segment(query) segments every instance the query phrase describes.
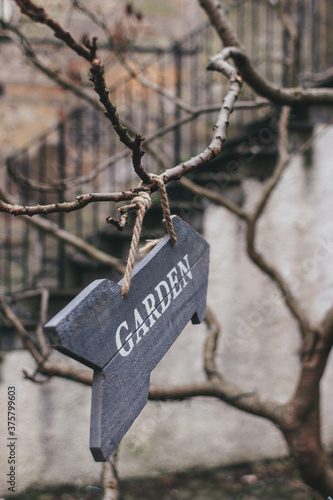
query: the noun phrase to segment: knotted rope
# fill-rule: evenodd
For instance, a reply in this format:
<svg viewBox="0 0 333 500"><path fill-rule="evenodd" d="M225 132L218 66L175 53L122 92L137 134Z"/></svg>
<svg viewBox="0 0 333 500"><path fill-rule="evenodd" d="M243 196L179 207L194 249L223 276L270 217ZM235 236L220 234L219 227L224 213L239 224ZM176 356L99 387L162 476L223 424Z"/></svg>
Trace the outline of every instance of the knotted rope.
<svg viewBox="0 0 333 500"><path fill-rule="evenodd" d="M162 208L168 234L170 238L170 242L172 246L175 246L177 239L171 217L170 211L170 207L168 198L165 184L159 176L155 174L150 174L151 178L154 180L158 187L161 199Z"/></svg>
<svg viewBox="0 0 333 500"><path fill-rule="evenodd" d="M136 220L134 228L127 262L121 292L121 297L124 298L128 293L130 286L131 278L140 237L145 212L150 208L151 202L150 195L146 192L142 191L133 199L133 203L138 206ZM165 185L162 179L158 175L150 174L151 177L157 185L160 193L163 213L166 225L166 228L170 238L170 242L173 247L176 243L177 239L172 222L169 203ZM160 240L156 239L156 245Z"/></svg>
<svg viewBox="0 0 333 500"><path fill-rule="evenodd" d="M143 221L146 211L150 208L151 202L150 195L146 192L141 191L133 200L134 204L138 205L137 215L132 237L130 249L125 271L121 293L121 297L124 298L127 294L130 288L131 276L134 265L137 249L142 228Z"/></svg>

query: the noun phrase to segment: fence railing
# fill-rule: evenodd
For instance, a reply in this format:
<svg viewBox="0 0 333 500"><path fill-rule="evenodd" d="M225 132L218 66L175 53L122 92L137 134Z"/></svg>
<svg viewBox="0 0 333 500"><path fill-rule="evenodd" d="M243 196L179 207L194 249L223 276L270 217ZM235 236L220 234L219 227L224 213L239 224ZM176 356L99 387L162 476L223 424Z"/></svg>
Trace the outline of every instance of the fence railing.
<svg viewBox="0 0 333 500"><path fill-rule="evenodd" d="M72 200L82 192L119 191L138 182L130 165L130 159L113 133L103 114L87 106L73 111L63 120L7 160L7 171L1 180L8 191L23 205L53 203L57 201ZM111 88L111 98L116 103L120 116L148 139L167 126L171 130L153 143L158 155L147 154L143 161L148 171L157 172L162 168L157 157L162 157L165 165L172 166L200 152L210 141L215 114L207 113L182 126L171 126L187 116L186 111L175 102L141 83L123 70ZM194 31L162 53L140 53L133 56L137 68L144 68L145 76L191 107L208 106L220 103L226 92L227 84L222 76L205 70L209 58L221 49L221 42L206 21ZM66 265L68 251L64 243L58 243L49 235L27 224L21 219L0 213L0 293L9 293L43 284L59 288L69 286ZM259 72L276 84L287 85L289 77L290 37L276 10L265 0L229 0L230 19ZM288 3L288 13L297 28L299 51L296 68L299 82L313 83L333 65L333 16L330 0L293 0ZM110 230L105 225L105 219L115 208L108 205L93 204L82 211L48 216L55 223L82 238L93 241L97 232ZM260 112L253 110L243 110L233 114L231 130L256 118ZM242 99L252 99L252 92L245 86L242 92ZM58 191L50 192L47 186L58 182ZM78 178L84 179L80 184L73 181ZM113 65L121 65L116 59Z"/></svg>

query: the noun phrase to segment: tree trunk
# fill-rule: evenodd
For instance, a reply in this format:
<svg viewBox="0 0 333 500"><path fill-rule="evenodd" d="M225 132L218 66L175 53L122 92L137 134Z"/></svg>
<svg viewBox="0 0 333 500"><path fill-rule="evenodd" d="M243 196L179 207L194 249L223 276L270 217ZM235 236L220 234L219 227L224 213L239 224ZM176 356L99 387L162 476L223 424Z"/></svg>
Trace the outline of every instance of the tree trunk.
<svg viewBox="0 0 333 500"><path fill-rule="evenodd" d="M319 398L317 398L312 411L300 424L289 430L283 430L284 436L287 442L292 455L305 483L319 492L326 500L328 496L333 496L333 463L324 450L321 442L320 433L320 421Z"/></svg>

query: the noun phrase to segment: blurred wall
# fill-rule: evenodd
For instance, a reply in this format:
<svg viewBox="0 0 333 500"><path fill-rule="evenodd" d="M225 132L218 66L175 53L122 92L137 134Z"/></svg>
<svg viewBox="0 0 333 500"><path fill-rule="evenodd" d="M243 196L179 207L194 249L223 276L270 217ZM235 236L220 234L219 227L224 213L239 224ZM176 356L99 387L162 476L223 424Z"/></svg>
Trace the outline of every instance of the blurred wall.
<svg viewBox="0 0 333 500"><path fill-rule="evenodd" d="M261 396L283 402L293 393L298 375L299 336L296 325L268 278L262 275L246 257L243 224L223 209L210 205L205 212L204 234L211 246L211 257L208 302L222 324L222 334L218 349L218 364L227 379L239 385L244 392L258 391ZM191 401L176 403L149 403L126 435L120 448L119 469L121 477L146 476L198 467L211 467L282 456L288 452L277 429L269 422L241 412L213 399L198 398ZM333 301L333 225L331 215L333 211L331 153L333 127L324 128L318 124L310 165L301 157L295 157L287 168L260 221L258 235L258 248L292 285L295 294L313 322L320 321ZM15 351L4 355L1 367L0 400L6 402L8 386L15 386L17 394L17 492L27 487L71 483L84 492L85 485L99 482L102 465L94 463L89 450L89 422L91 389L68 381L54 379L40 386L22 378L22 369L32 374L33 368L29 355L22 351ZM188 325L152 375L152 384L193 382L203 380L202 355L205 327ZM325 446L333 450L333 402L331 392L333 381L333 361L331 356L322 384L322 427ZM0 495L7 494L6 474L8 470L7 425L7 407L2 405L0 411ZM246 209L253 208L263 189L263 184L250 178L241 185ZM69 362L64 356L56 354L57 360Z"/></svg>

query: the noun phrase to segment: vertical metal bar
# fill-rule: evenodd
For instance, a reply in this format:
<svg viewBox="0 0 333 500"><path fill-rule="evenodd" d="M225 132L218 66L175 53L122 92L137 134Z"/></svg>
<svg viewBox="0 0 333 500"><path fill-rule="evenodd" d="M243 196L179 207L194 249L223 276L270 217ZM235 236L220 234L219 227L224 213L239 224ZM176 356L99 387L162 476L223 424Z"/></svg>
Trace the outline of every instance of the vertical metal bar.
<svg viewBox="0 0 333 500"><path fill-rule="evenodd" d="M204 95L205 99L204 104L209 105L211 101L211 87L212 77L213 77L211 72L206 71L205 76ZM206 60L208 60L212 52L211 47L211 32L206 29L204 33L204 48L205 52ZM206 114L205 119L205 144L209 144L211 137L211 117Z"/></svg>
<svg viewBox="0 0 333 500"><path fill-rule="evenodd" d="M5 259L4 276L5 292L9 294L12 292L12 231L12 218L9 214L5 214L6 218L5 219L5 236L4 255ZM6 188L7 192L11 193L11 182L9 177L7 175L6 182ZM8 159L6 164L9 165L12 160Z"/></svg>
<svg viewBox="0 0 333 500"><path fill-rule="evenodd" d="M255 0L252 0L251 3L251 54L250 56L257 66L259 64L259 60L255 61L258 56L259 52L257 48L258 47L257 42L258 38L257 34L259 31L259 21L261 6L255 5ZM249 112L250 120L254 120L256 115L256 111L254 110ZM252 89L250 90L252 97L253 95Z"/></svg>
<svg viewBox="0 0 333 500"><path fill-rule="evenodd" d="M283 87L288 87L290 84L290 74L291 76L290 69L290 37L288 32L286 28L284 27L283 26L282 43L282 47L283 55L282 59L283 63L282 82ZM287 5L286 7L286 11L287 9Z"/></svg>
<svg viewBox="0 0 333 500"><path fill-rule="evenodd" d="M265 57L266 61L266 78L272 82L274 78L273 63L274 65L274 54L276 53L276 49L274 45L274 40L272 36L272 31L274 26L274 22L272 8L269 4L269 2L266 2L266 31L265 35L266 39L266 52ZM282 54L284 54L284 50L282 46ZM284 42L281 40L282 44Z"/></svg>
<svg viewBox="0 0 333 500"><path fill-rule="evenodd" d="M38 176L41 183L45 183L45 176L47 157L47 141L46 137L42 137L39 148L39 155ZM39 242L41 246L41 260L38 274L42 276L46 273L47 269L46 268L47 257L46 252L46 240L47 238L45 233L41 230L38 231L39 238ZM39 203L42 205L46 203L46 197L42 190L39 194Z"/></svg>
<svg viewBox="0 0 333 500"><path fill-rule="evenodd" d="M65 125L64 121L60 121L58 125L58 177L60 182L65 181L66 171L66 161L65 138ZM61 289L65 287L65 271L66 263L65 244L59 240L58 245L58 285ZM60 228L64 228L64 213L60 212L58 215L58 223ZM59 201L60 203L65 201L65 187L59 194Z"/></svg>
<svg viewBox="0 0 333 500"><path fill-rule="evenodd" d="M296 49L296 69L295 74L297 81L294 83L299 84L299 76L301 71L307 71L308 68L305 65L305 60L303 61L303 57L302 48L304 47L303 40L305 32L304 28L305 26L305 6L303 0L297 2L297 21L298 41Z"/></svg>
<svg viewBox="0 0 333 500"><path fill-rule="evenodd" d="M326 5L326 39L325 37L326 52L325 69L332 65L333 59L333 18L332 5L331 0L327 0Z"/></svg>
<svg viewBox="0 0 333 500"><path fill-rule="evenodd" d="M199 52L195 51L195 41L197 37L196 36L194 40L192 36L190 46L193 52L193 53L190 57L190 79L191 101L191 105L194 107L198 105L198 77L197 79L198 71L198 62ZM190 155L194 157L197 153L197 144L198 140L197 133L197 120L190 121Z"/></svg>
<svg viewBox="0 0 333 500"><path fill-rule="evenodd" d="M25 224L22 229L21 242L20 241L21 249L21 259L22 279L22 283L25 288L29 286L30 254L30 246L29 235L30 233L28 224ZM29 154L27 150L25 150L22 157L23 171L25 175L29 178L30 176L30 167ZM21 195L22 204L29 205L29 191L25 190L22 190Z"/></svg>
<svg viewBox="0 0 333 500"><path fill-rule="evenodd" d="M84 138L82 132L82 116L83 110L80 108L75 116L75 149L76 153L75 176L80 177L83 173L83 151L84 143L83 145ZM75 230L77 235L81 237L83 236L83 229L82 210L77 210L75 216ZM80 189L75 193L80 195Z"/></svg>
<svg viewBox="0 0 333 500"><path fill-rule="evenodd" d="M175 43L173 50L174 55L175 77L175 94L177 98L181 98L182 94L182 49L179 43ZM181 127L176 127L174 131L174 161L177 165L181 160ZM181 111L180 107L176 104L174 116L175 121L179 120L181 116Z"/></svg>
<svg viewBox="0 0 333 500"><path fill-rule="evenodd" d="M311 48L312 54L312 72L315 73L318 71L318 62L320 54L318 50L318 32L317 28L318 22L318 9L317 11L318 4L318 0L312 0L311 11L311 24L312 22L311 31L312 31L311 36L311 40L312 44Z"/></svg>
<svg viewBox="0 0 333 500"><path fill-rule="evenodd" d="M93 142L93 162L92 169L99 163L100 151L100 131L99 112L94 110L93 113L93 128L92 132ZM92 221L93 225L92 227L92 231L98 232L99 228L99 203L94 203L92 207L93 216ZM96 178L93 183L94 187L94 190L98 190L98 184L97 186L98 181Z"/></svg>
<svg viewBox="0 0 333 500"><path fill-rule="evenodd" d="M164 100L162 96L159 96L159 108L158 127L160 128L164 127L166 122L165 117L165 113ZM163 88L165 87L166 61L166 59L164 55L161 59L160 64L160 72L158 73L159 79L159 85Z"/></svg>

